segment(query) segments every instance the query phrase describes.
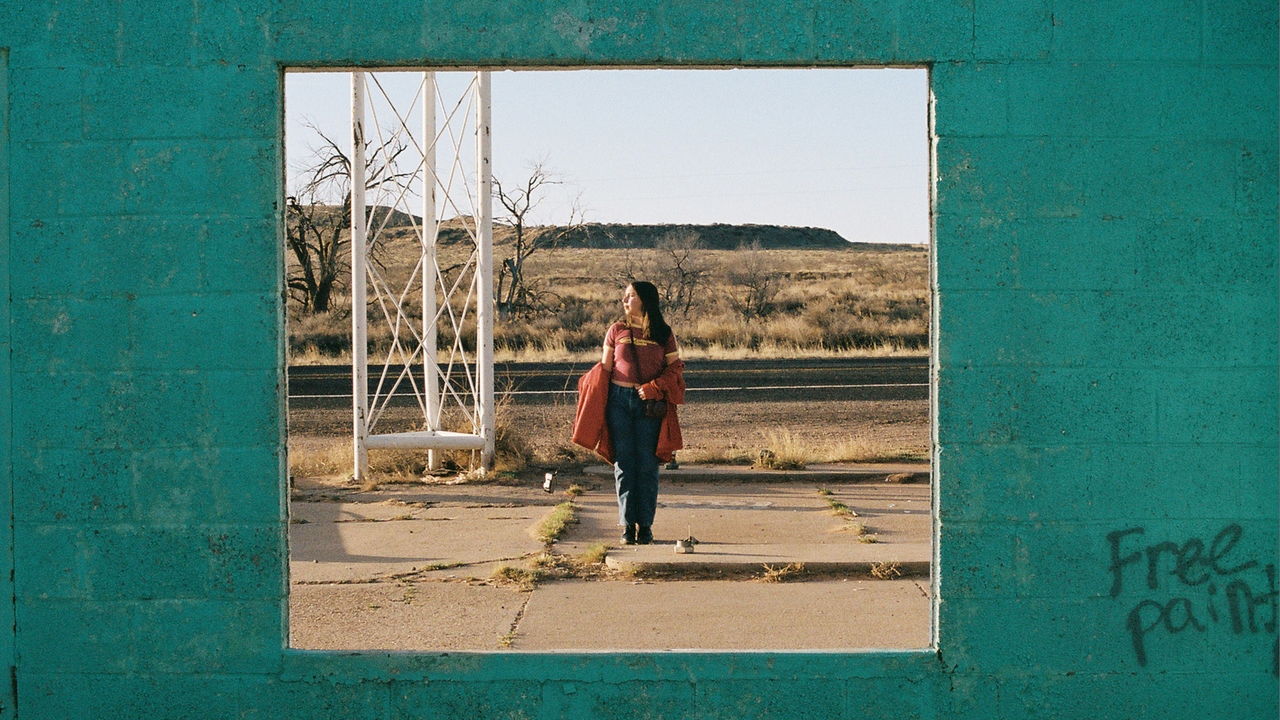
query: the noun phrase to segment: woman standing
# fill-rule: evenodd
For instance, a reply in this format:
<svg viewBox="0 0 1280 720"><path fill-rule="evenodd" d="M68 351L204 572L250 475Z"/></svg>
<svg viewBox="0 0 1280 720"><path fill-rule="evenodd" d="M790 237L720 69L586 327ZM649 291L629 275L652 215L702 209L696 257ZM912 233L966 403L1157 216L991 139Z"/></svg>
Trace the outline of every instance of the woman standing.
<svg viewBox="0 0 1280 720"><path fill-rule="evenodd" d="M652 526L657 503L660 453L666 460L679 443L679 430L674 406L683 401L682 367L674 334L662 316L656 286L646 281L633 281L626 288L622 299L624 318L610 327L605 336L601 364L610 381L605 416L612 453L620 523L624 527L623 544L648 544L653 542Z"/></svg>

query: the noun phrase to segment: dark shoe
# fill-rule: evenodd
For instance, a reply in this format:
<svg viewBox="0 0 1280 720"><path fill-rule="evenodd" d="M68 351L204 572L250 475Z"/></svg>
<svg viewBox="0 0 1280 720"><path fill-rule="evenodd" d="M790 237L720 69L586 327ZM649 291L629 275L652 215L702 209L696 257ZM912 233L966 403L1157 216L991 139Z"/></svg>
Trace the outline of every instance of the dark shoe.
<svg viewBox="0 0 1280 720"><path fill-rule="evenodd" d="M650 526L640 526L636 539L637 544L647 545L653 543L653 534Z"/></svg>
<svg viewBox="0 0 1280 720"><path fill-rule="evenodd" d="M626 524L621 540L624 545L633 545L637 544L637 526L634 524Z"/></svg>

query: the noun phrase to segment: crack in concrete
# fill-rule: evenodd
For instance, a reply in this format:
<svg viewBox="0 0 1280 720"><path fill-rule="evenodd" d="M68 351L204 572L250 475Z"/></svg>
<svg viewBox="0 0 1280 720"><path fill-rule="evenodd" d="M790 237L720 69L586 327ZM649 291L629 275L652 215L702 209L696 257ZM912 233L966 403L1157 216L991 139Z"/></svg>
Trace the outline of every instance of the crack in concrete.
<svg viewBox="0 0 1280 720"><path fill-rule="evenodd" d="M514 642L518 633L519 626L525 614L527 607L533 596L533 591L530 591L514 617L512 623L508 632L499 638L499 646L504 649L510 649Z"/></svg>

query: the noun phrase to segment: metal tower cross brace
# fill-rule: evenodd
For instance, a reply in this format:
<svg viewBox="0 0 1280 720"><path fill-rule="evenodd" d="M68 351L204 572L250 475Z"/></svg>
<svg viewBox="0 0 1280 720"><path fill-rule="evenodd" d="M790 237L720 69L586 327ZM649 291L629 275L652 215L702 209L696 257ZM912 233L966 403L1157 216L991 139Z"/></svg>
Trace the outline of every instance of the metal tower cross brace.
<svg viewBox="0 0 1280 720"><path fill-rule="evenodd" d="M480 450L482 469L491 467L494 455L493 313L490 80L488 72L476 72L456 103L445 103L432 72L422 73L417 95L407 106L398 108L375 74L357 71L351 74L352 122L351 184L354 478L359 482L367 477L369 448L428 449L430 467L437 467L439 450ZM420 248L418 263L407 278L391 278L373 254L388 239L391 221L407 216ZM413 398L422 413L421 430L377 433L377 424L393 401ZM438 240L443 216L452 216L465 232L466 260L441 269ZM369 382L369 288L373 290L375 322L385 322L391 333L387 346L377 348L381 367L374 382ZM468 138L475 138L474 193L468 184L463 159ZM469 353L464 340L464 326L475 320L473 351ZM422 118L416 135L411 128L409 116L420 102ZM436 166L439 149L447 149L448 169ZM373 115L370 135L366 130L366 110ZM421 302L421 316L415 319L412 305ZM439 338L438 327L445 325L449 336ZM415 194L421 205L410 207Z"/></svg>

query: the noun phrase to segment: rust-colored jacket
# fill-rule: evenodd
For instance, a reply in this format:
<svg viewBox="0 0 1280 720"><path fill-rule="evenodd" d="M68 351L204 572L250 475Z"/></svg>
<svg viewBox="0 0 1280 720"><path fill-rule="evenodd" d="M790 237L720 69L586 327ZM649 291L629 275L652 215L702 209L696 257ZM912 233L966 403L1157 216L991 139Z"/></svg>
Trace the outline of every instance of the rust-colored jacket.
<svg viewBox="0 0 1280 720"><path fill-rule="evenodd" d="M608 462L613 462L613 452L606 420L606 411L611 375L600 362L579 379L577 407L572 432L572 442L595 452ZM685 385L682 372L684 362L676 360L667 366L659 377L643 386L648 394L667 401L667 411L659 433L656 456L664 461L670 461L675 451L683 447L676 406L685 403Z"/></svg>

